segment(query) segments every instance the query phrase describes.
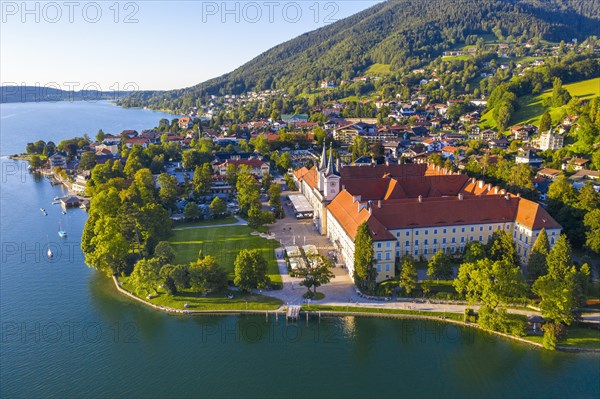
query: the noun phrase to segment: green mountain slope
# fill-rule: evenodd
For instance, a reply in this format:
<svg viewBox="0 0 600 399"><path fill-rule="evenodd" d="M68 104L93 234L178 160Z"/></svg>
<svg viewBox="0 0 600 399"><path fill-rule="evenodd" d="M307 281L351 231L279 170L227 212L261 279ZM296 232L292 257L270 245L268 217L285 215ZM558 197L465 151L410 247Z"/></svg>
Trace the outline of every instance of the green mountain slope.
<svg viewBox="0 0 600 399"><path fill-rule="evenodd" d="M176 108L193 105L196 99L209 94L237 94L252 90L283 89L297 93L317 85L319 81L327 79L350 79L363 72L374 64L389 64L391 73L399 75L426 64L446 50L465 40L468 35L493 33L500 37L524 40L539 38L553 41L581 39L591 35L600 35L600 5L599 1L573 0L392 0L378 5L328 26L302 35L269 50L232 72L190 88L156 93L149 92L141 93L131 99L129 105L147 105L157 108L162 102Z"/></svg>

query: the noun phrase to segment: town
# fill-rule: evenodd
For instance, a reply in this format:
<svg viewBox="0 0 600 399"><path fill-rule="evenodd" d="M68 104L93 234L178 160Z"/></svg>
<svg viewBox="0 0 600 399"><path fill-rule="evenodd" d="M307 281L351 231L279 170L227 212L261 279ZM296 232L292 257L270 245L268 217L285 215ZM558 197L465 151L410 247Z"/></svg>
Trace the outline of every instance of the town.
<svg viewBox="0 0 600 399"><path fill-rule="evenodd" d="M121 288L169 308L194 309L185 290L227 296L234 308L247 298L227 291L228 284L250 294L257 309L273 309L290 300L285 283L306 286L305 300L317 301L328 293L327 285L333 278L355 288L340 294L378 300L424 297L453 301L464 300L479 307L479 323L486 328L523 336L524 324L504 310L528 297L555 328L545 328L544 345L554 348L564 329L579 316L576 309L584 307L600 250L600 86L600 81L581 72L581 81L563 85L560 76L537 83L556 56L599 51L593 38L585 42L545 46L476 42L459 51L447 51L433 69L417 69L399 86L378 69L349 80L323 81L305 99L295 102L287 91L271 89L239 95L208 96L205 104L187 107L185 116L161 120L157 126L145 131L98 132L93 139L86 135L56 143L39 141L26 146L30 167L69 187L74 197L66 199L91 209L82 245L88 264L120 279ZM204 232L230 227L254 233L253 241L231 249L227 255L210 247L180 249L174 237L189 239L203 226L202 242L210 241ZM460 67L480 81L481 90L453 95L443 87L457 85L453 73ZM514 95L519 85L541 85L532 92L540 96L536 115L518 119L528 105ZM552 296L559 281L569 281L568 309L559 312ZM512 292L497 293L491 304L480 273L499 285L511 280ZM571 75L583 67L575 61L561 64ZM500 81L512 75L517 81L510 86ZM471 309L465 308L465 320L472 320ZM528 325L537 326L541 320L533 318ZM288 233L293 229L303 231L302 236ZM335 98L336 91L346 94L346 98ZM523 51L535 52L524 58Z"/></svg>

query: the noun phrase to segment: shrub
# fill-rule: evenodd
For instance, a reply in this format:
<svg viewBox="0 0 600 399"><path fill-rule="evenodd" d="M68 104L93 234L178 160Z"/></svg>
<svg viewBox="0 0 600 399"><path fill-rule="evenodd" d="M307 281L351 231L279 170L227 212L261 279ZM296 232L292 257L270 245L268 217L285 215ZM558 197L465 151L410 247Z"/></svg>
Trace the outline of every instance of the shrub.
<svg viewBox="0 0 600 399"><path fill-rule="evenodd" d="M551 350L555 350L557 345L558 341L564 339L566 335L566 331L565 326L559 323L546 323L542 328L544 332L543 340L542 342L545 349Z"/></svg>
<svg viewBox="0 0 600 399"><path fill-rule="evenodd" d="M508 313L505 309L494 310L484 306L479 309L479 324L484 328L491 330L516 336L524 336L526 332L527 324L522 316Z"/></svg>
<svg viewBox="0 0 600 399"><path fill-rule="evenodd" d="M472 322L473 323L477 321L477 318L475 313L473 309L469 308L466 308L464 312L464 319L463 317L464 322L470 323Z"/></svg>

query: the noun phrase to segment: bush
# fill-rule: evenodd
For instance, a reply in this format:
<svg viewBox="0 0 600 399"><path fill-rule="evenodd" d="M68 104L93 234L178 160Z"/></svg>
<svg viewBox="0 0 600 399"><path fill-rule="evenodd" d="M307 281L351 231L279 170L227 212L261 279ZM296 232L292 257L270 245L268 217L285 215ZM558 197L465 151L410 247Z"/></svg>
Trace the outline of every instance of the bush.
<svg viewBox="0 0 600 399"><path fill-rule="evenodd" d="M482 327L491 330L516 336L524 336L526 333L527 323L522 316L508 313L505 309L494 310L484 306L480 308L478 317L479 323Z"/></svg>
<svg viewBox="0 0 600 399"><path fill-rule="evenodd" d="M566 330L565 326L559 323L547 323L541 328L544 332L543 340L542 342L545 349L551 350L555 350L558 342L566 337Z"/></svg>
<svg viewBox="0 0 600 399"><path fill-rule="evenodd" d="M466 308L464 312L464 319L463 317L464 322L470 323L474 323L477 321L477 317L473 309L469 308Z"/></svg>
<svg viewBox="0 0 600 399"><path fill-rule="evenodd" d="M435 299L448 300L452 300L456 298L456 295L452 293L448 292L438 292L433 296Z"/></svg>

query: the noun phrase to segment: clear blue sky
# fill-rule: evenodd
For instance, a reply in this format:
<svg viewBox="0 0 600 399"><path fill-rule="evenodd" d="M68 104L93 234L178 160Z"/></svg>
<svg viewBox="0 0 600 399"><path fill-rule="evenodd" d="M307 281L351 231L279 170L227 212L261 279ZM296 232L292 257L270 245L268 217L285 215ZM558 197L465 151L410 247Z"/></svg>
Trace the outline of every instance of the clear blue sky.
<svg viewBox="0 0 600 399"><path fill-rule="evenodd" d="M51 2L29 2L24 9L20 1L2 1L2 22L0 26L0 82L5 85L11 83L47 86L54 82L66 89L73 81L80 87L94 83L102 90L112 91L117 83L121 87L131 81L140 89L170 89L190 86L232 70L279 43L343 18L374 5L382 0L294 1L182 1L178 2L154 1L119 2L118 12L113 1L74 1L78 5L70 6L61 1Z"/></svg>

